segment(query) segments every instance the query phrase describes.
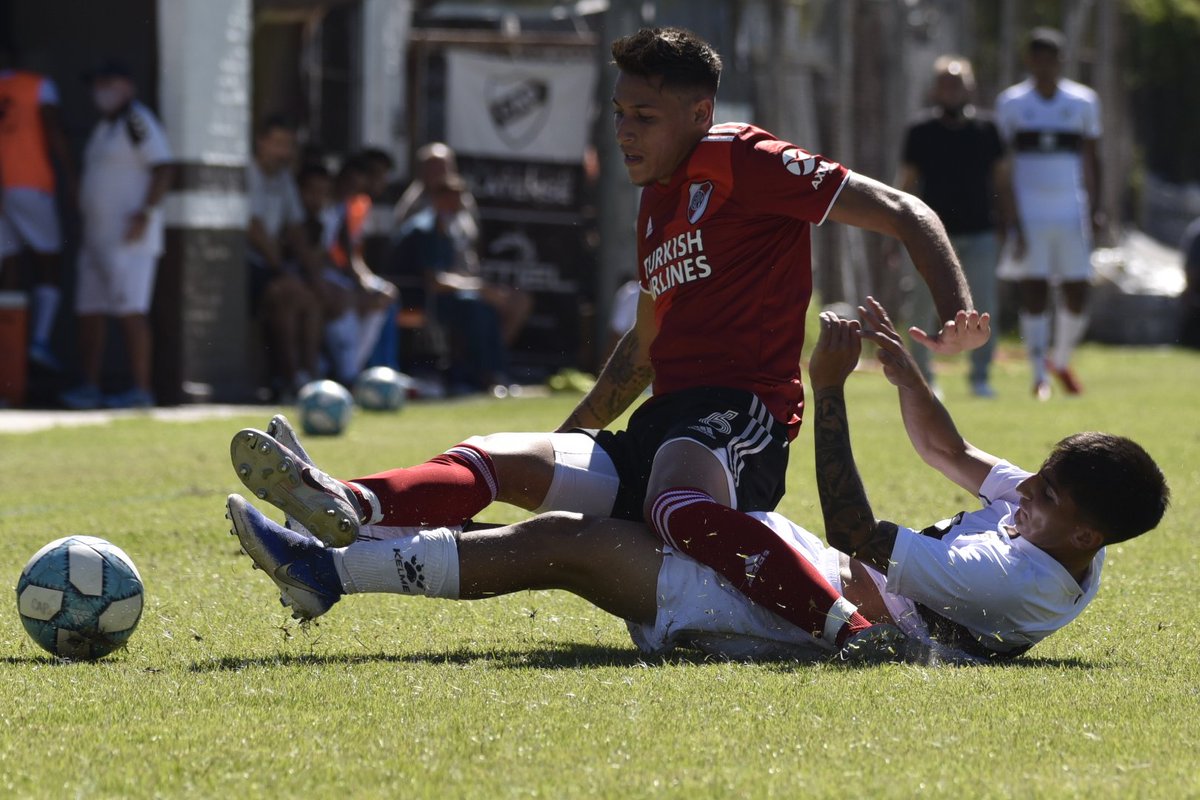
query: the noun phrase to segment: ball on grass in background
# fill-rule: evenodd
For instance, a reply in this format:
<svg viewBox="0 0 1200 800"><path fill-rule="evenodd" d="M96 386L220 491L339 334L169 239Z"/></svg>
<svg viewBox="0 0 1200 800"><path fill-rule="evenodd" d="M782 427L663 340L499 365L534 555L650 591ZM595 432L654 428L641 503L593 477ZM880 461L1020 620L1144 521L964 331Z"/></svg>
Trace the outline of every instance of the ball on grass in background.
<svg viewBox="0 0 1200 800"><path fill-rule="evenodd" d="M48 543L31 558L20 575L16 589L18 608L23 625L37 644L52 654L62 658L91 660L100 658L125 645L137 626L143 609L144 587L136 567L124 551L104 539L88 536L69 536Z"/></svg>
<svg viewBox="0 0 1200 800"><path fill-rule="evenodd" d="M298 394L297 399L302 427L305 433L312 435L337 435L342 433L350 421L353 411L353 399L349 391L342 385L332 380L318 380L305 385Z"/></svg>
<svg viewBox="0 0 1200 800"><path fill-rule="evenodd" d="M378 366L365 369L355 381L353 395L359 406L365 409L375 411L389 411L401 409L405 405L410 384L408 377L393 369L385 366Z"/></svg>

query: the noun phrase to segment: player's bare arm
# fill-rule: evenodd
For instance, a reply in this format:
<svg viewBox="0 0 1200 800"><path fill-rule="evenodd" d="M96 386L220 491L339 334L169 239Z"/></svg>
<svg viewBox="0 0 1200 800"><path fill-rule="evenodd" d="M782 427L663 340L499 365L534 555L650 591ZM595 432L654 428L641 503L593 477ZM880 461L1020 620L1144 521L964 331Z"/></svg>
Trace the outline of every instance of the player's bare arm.
<svg viewBox="0 0 1200 800"><path fill-rule="evenodd" d="M809 377L815 396L815 414L814 431L817 485L825 523L826 540L833 547L886 573L897 533L897 525L875 519L852 453L844 394L844 383L857 363L862 350L858 321L840 319L828 311L820 317L821 334L810 361Z"/></svg>
<svg viewBox="0 0 1200 800"><path fill-rule="evenodd" d="M652 297L644 292L639 299L635 324L620 340L598 377L595 385L557 430L561 432L577 428L597 429L605 427L622 414L653 380L654 371L650 361L649 348L656 332Z"/></svg>
<svg viewBox="0 0 1200 800"><path fill-rule="evenodd" d="M883 306L869 296L865 305L859 307L863 325L861 335L879 346L878 356L888 380L898 388L901 412L907 433L916 451L926 463L972 494L977 494L982 483L999 459L973 446L960 435L949 413L926 382Z"/></svg>
<svg viewBox="0 0 1200 800"><path fill-rule="evenodd" d="M969 288L945 229L937 215L919 198L857 173L852 173L829 214L829 219L896 238L904 245L912 261L929 287L944 326L933 336L915 327L911 332L916 340L938 353L951 354L979 347L991 336L988 322L966 330L957 324L956 313L974 309Z"/></svg>

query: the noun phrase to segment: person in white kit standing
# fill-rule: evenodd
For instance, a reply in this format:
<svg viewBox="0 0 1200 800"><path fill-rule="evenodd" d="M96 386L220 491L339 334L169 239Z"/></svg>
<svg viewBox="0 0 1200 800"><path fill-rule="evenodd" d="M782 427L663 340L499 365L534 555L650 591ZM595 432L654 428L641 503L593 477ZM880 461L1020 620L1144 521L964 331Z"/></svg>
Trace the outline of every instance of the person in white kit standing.
<svg viewBox="0 0 1200 800"><path fill-rule="evenodd" d="M1019 326L1033 367L1033 393L1040 401L1050 398L1049 373L1055 374L1068 394L1080 394L1082 386L1070 367L1071 356L1087 329L1086 302L1092 270L1090 260L1093 238L1104 226L1104 216L1099 206L1100 165L1097 146L1102 131L1099 99L1091 88L1061 77L1064 36L1056 30L1041 27L1032 32L1026 54L1030 78L1001 92L996 105L996 121L1013 153L1013 188L1016 198L1018 226L1008 258L1002 259L999 277L1020 282ZM1052 338L1048 308L1051 282L1059 285L1060 297Z"/></svg>
<svg viewBox="0 0 1200 800"><path fill-rule="evenodd" d="M101 114L84 151L80 206L84 225L77 270L76 309L79 319L82 384L63 394L61 401L75 410L99 407L149 407L154 405L151 378L152 342L148 314L152 298L157 263L163 248L163 217L160 204L170 184L172 155L166 135L154 113L136 99L136 89L128 66L117 61L105 61L90 74L94 102ZM99 389L108 318L114 318L120 323L133 384L128 390L105 397Z"/></svg>

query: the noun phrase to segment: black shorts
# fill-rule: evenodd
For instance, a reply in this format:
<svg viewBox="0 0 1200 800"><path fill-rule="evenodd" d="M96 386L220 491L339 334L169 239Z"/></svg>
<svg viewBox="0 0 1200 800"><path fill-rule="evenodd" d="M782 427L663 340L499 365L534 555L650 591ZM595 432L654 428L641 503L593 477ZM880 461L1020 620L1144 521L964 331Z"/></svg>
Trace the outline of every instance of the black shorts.
<svg viewBox="0 0 1200 800"><path fill-rule="evenodd" d="M648 481L655 456L664 442L680 438L693 440L723 457L734 486L738 509L742 511L769 511L774 509L784 494L788 452L787 426L773 418L762 402L752 392L736 389L703 387L653 397L636 410L624 431L586 431L605 451L614 463L620 484L611 515L616 518L642 522Z"/></svg>

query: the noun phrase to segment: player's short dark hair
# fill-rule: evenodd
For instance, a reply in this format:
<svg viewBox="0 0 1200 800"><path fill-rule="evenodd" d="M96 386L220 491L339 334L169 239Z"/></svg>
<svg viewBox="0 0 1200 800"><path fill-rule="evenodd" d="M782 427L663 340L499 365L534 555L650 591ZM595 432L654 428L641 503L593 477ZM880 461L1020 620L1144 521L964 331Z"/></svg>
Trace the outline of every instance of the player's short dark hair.
<svg viewBox="0 0 1200 800"><path fill-rule="evenodd" d="M1084 432L1067 437L1056 444L1045 463L1045 468L1052 471L1060 487L1072 498L1087 524L1102 533L1106 545L1118 543L1135 537L1157 526L1169 505L1170 493L1164 476L1157 464L1142 447L1128 438L1099 432Z"/></svg>
<svg viewBox="0 0 1200 800"><path fill-rule="evenodd" d="M1059 30L1049 27L1037 27L1030 33L1028 44L1028 51L1032 54L1043 52L1052 53L1057 55L1062 53L1065 48L1066 42L1065 35Z"/></svg>
<svg viewBox="0 0 1200 800"><path fill-rule="evenodd" d="M689 30L672 27L662 28L645 28L614 41L611 47L613 62L622 73L648 79L661 78L663 88L703 91L709 95L716 95L722 68L721 57L711 45Z"/></svg>

